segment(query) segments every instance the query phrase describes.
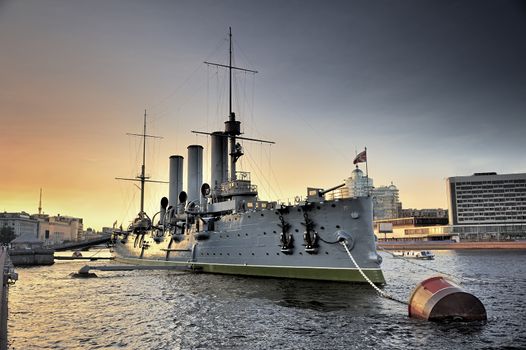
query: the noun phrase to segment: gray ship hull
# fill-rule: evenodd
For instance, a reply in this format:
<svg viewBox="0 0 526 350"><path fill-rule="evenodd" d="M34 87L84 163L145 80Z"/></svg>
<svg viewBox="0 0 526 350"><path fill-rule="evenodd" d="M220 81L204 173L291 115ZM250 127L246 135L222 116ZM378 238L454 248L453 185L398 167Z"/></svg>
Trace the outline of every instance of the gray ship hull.
<svg viewBox="0 0 526 350"><path fill-rule="evenodd" d="M184 233L158 235L154 232L143 234L131 233L117 239L114 248L116 260L133 264L160 265L181 265L195 268L204 272L226 274L355 282L366 282L350 259L344 247L338 242L338 238L345 237L349 248L357 264L374 283L386 283L380 267L381 257L377 254L372 224L372 205L370 197L363 197L313 203L309 203L307 211L305 205L289 206L282 210L274 209L247 211L217 216L213 220L213 226L206 220L196 219L193 224L186 223ZM304 237L307 221L311 222L318 238L314 249L308 249ZM283 223L287 224L287 234L293 236L293 242L286 251L281 241Z"/></svg>

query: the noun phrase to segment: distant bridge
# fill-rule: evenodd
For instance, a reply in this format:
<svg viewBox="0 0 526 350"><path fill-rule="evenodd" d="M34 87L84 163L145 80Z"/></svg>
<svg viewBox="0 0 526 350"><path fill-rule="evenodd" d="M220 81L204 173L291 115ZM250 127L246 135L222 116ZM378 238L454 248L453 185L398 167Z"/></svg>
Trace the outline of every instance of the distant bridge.
<svg viewBox="0 0 526 350"><path fill-rule="evenodd" d="M56 245L52 247L55 251L62 251L79 249L84 248L109 242L111 238L111 234L102 234L98 237L93 239L81 241L65 243L64 244Z"/></svg>

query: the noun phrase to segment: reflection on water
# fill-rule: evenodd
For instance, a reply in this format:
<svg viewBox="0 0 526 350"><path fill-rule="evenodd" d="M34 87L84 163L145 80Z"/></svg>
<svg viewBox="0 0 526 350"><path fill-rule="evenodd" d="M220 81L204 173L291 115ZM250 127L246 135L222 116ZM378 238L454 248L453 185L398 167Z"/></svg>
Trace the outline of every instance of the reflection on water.
<svg viewBox="0 0 526 350"><path fill-rule="evenodd" d="M243 293L243 290L249 289L253 290L250 294L251 298L265 299L283 307L300 308L310 309L322 312L338 311L349 309L349 312L357 312L373 306L379 301L368 285L331 282L298 280L249 278L239 278L232 279L230 276L228 279L236 283L235 287L231 285L230 292Z"/></svg>
<svg viewBox="0 0 526 350"><path fill-rule="evenodd" d="M429 349L526 347L526 313L523 304L526 288L526 279L523 272L526 261L526 252L486 251L435 251L436 260L419 262L456 275L461 280L470 281L462 286L482 300L488 312L488 322L476 324L436 324L408 318L406 306L378 297L368 285L197 274L162 271L97 272L98 279L71 279L69 275L88 262L62 261L50 267L18 268L19 280L10 291L10 310L9 331L12 349L288 349L401 349L424 346ZM389 283L383 288L389 293L406 301L417 283L435 273L390 257L384 253L383 269ZM90 266L110 262L89 262Z"/></svg>

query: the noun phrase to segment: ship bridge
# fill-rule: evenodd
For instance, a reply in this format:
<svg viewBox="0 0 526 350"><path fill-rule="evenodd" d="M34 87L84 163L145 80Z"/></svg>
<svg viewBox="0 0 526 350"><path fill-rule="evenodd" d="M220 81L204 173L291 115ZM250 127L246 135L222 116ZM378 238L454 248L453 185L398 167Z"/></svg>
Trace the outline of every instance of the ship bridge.
<svg viewBox="0 0 526 350"><path fill-rule="evenodd" d="M257 196L257 185L251 185L250 172L236 171L236 175L235 179L226 182L221 185L220 195L223 197L242 196Z"/></svg>

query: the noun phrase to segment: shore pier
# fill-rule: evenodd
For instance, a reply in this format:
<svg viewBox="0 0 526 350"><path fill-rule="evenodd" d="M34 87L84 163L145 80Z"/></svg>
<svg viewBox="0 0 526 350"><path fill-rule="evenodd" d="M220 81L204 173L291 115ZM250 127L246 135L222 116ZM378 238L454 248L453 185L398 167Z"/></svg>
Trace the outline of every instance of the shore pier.
<svg viewBox="0 0 526 350"><path fill-rule="evenodd" d="M9 285L19 278L16 273L15 273L6 248L1 246L0 251L0 272L2 279L2 286L0 290L0 350L7 350L8 343L7 330L8 308L8 293Z"/></svg>
<svg viewBox="0 0 526 350"><path fill-rule="evenodd" d="M386 250L463 250L486 249L495 249L518 250L526 250L526 241L491 241L469 242L458 242L426 241L380 241L376 243L379 247Z"/></svg>

